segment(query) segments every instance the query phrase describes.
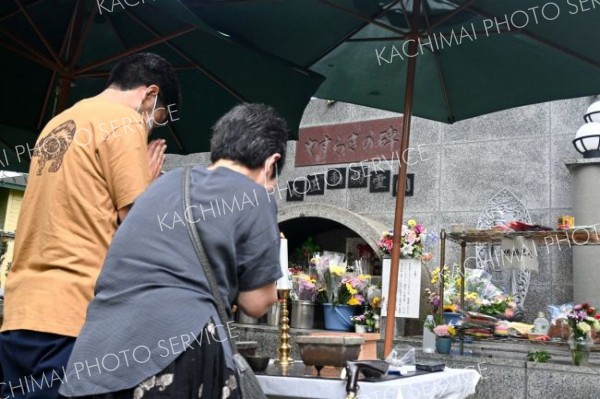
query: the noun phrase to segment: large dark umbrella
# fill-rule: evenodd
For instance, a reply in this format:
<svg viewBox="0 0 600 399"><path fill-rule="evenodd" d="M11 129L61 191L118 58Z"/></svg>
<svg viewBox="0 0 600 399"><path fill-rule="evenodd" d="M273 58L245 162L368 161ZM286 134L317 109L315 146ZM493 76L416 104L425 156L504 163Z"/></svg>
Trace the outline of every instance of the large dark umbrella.
<svg viewBox="0 0 600 399"><path fill-rule="evenodd" d="M323 79L318 75L271 54L242 45L204 24L180 2L168 0L151 2L84 0L7 0L0 2L0 74L3 78L4 100L0 109L0 169L26 171L35 140L41 129L52 116L81 99L99 93L104 87L108 73L115 62L127 55L142 51L155 52L167 58L177 69L183 96L182 108L173 114L173 119L180 119L167 127L158 129L154 136L167 139L168 152L184 154L209 150L209 128L217 119L234 105L242 101L263 102L277 107L289 122L294 135L306 104Z"/></svg>
<svg viewBox="0 0 600 399"><path fill-rule="evenodd" d="M533 103L600 93L600 52L596 49L600 38L600 3L596 1L498 0L335 0L233 1L184 1L202 20L236 40L279 56L326 77L315 96L395 111L403 112L405 121L402 133L401 154L409 147L411 114L448 123L491 112ZM387 314L394 314L399 261L400 235L395 234ZM406 160L401 156L394 230L400 232L403 216ZM391 352L394 327L393 318L386 324L384 354Z"/></svg>

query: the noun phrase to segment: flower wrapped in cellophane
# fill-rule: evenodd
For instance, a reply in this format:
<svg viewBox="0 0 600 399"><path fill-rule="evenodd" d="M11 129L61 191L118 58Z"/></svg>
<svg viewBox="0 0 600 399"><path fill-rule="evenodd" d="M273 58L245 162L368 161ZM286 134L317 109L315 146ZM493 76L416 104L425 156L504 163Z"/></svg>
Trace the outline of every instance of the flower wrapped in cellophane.
<svg viewBox="0 0 600 399"><path fill-rule="evenodd" d="M440 304L444 307L444 311L448 310L453 311L460 310L477 312L486 315L498 318L513 320L516 313L517 306L513 298L505 293L491 282L492 278L491 274L482 269L466 269L463 277L457 264L451 268L443 267L444 285L444 296L442 305L439 297L439 293L429 290L425 293L428 294L430 303L435 310L439 309ZM440 281L440 269L436 268L432 273L432 277L431 284L435 287L439 287ZM464 282L464 308L460 309L460 293Z"/></svg>
<svg viewBox="0 0 600 399"><path fill-rule="evenodd" d="M301 271L296 271L291 273L292 275L292 287L291 298L294 300L304 300L314 302L316 299L317 293L316 276L312 276L308 274Z"/></svg>

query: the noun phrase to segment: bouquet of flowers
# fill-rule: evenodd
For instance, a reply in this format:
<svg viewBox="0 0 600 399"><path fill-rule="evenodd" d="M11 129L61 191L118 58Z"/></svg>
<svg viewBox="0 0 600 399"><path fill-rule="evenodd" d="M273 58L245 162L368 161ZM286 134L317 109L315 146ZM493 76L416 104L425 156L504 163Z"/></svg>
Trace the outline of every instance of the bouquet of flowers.
<svg viewBox="0 0 600 399"><path fill-rule="evenodd" d="M344 273L340 267L330 266L329 271L325 273L322 285L318 295L318 300L323 303L331 303L335 306L340 305L358 306L364 304L366 300L363 293L370 281L370 275L362 275L356 276L350 273Z"/></svg>
<svg viewBox="0 0 600 399"><path fill-rule="evenodd" d="M367 327L367 331L370 332L374 331L376 321L374 313L371 311L367 311L363 314L350 317L351 322L355 325L363 325Z"/></svg>
<svg viewBox="0 0 600 399"><path fill-rule="evenodd" d="M368 304L375 314L380 314L382 301L383 300L381 287L374 285L369 285L366 289L366 298Z"/></svg>
<svg viewBox="0 0 600 399"><path fill-rule="evenodd" d="M400 254L402 258L420 259L424 261L428 261L432 259L433 255L426 251L427 247L435 242L438 236L434 233L428 234L425 228L422 224L418 224L414 219L409 219L406 225L402 226ZM393 243L394 231L388 231L383 233L381 238L377 244L381 252L385 255L390 255L393 248Z"/></svg>
<svg viewBox="0 0 600 399"><path fill-rule="evenodd" d="M365 315L363 314L361 315L351 316L350 319L354 325L367 325L367 319Z"/></svg>
<svg viewBox="0 0 600 399"><path fill-rule="evenodd" d="M367 331L372 333L375 329L376 321L375 315L373 311L367 311L364 315L366 319Z"/></svg>
<svg viewBox="0 0 600 399"><path fill-rule="evenodd" d="M600 331L600 314L596 313L596 309L587 303L575 305L567 315L567 319L572 331L573 337L576 340L585 340L592 330L596 331Z"/></svg>
<svg viewBox="0 0 600 399"><path fill-rule="evenodd" d="M433 328L433 333L438 337L454 337L456 334L456 330L455 326L448 324L442 324Z"/></svg>
<svg viewBox="0 0 600 399"><path fill-rule="evenodd" d="M569 344L571 351L573 364L577 366L582 365L587 365L587 360L589 356L589 350L593 344L592 335L592 331L596 332L600 331L600 314L596 314L596 309L587 303L574 305L571 311L567 315L567 319L572 332L569 338Z"/></svg>
<svg viewBox="0 0 600 399"><path fill-rule="evenodd" d="M312 276L303 272L291 269L292 281L292 289L291 296L293 300L305 300L315 302L317 293L316 283L316 279Z"/></svg>
<svg viewBox="0 0 600 399"><path fill-rule="evenodd" d="M336 305L339 304L353 306L357 306L361 305L366 301L362 293L366 286L366 275L362 275L357 277L344 277L337 289L332 299L332 303Z"/></svg>

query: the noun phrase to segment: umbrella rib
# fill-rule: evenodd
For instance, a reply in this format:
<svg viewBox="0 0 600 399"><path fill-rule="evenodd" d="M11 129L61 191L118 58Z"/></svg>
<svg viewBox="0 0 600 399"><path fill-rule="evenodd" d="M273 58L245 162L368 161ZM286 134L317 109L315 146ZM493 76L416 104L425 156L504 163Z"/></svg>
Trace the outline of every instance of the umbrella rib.
<svg viewBox="0 0 600 399"><path fill-rule="evenodd" d="M328 0L317 0L320 2L330 7L338 10L359 19L364 21L367 23L371 23L382 28L393 32L399 34L404 35L406 32L392 26L383 23L376 20L372 18L366 17L356 12L345 7L340 6L332 3ZM397 1L390 6L391 7L396 4L399 1ZM384 13L390 9L388 8L382 13Z"/></svg>
<svg viewBox="0 0 600 399"><path fill-rule="evenodd" d="M21 13L21 10L14 10L16 11L9 12L9 13L2 16L0 16L0 22L4 21L4 20L12 17ZM47 0L35 0L28 5L28 7L31 7Z"/></svg>
<svg viewBox="0 0 600 399"><path fill-rule="evenodd" d="M63 42L60 50L59 57L63 58L67 47L67 43L71 43L76 24L77 16L80 5L80 1L77 1L74 7L70 22L67 31L67 33L63 39Z"/></svg>
<svg viewBox="0 0 600 399"><path fill-rule="evenodd" d="M56 78L57 72L58 71L54 70L50 79L44 101L38 120L37 129L41 129L42 125L47 109L54 84Z"/></svg>
<svg viewBox="0 0 600 399"><path fill-rule="evenodd" d="M50 44L34 22L31 17L27 11L23 6L19 0L15 0L15 2L20 9L23 15L34 30L39 38L42 42L58 66L62 68L63 67L62 63L60 59Z"/></svg>
<svg viewBox="0 0 600 399"><path fill-rule="evenodd" d="M4 46L19 54L24 56L50 69L56 69L57 67L52 61L15 36L4 28L0 27L0 32L5 35L16 43L23 47L26 51L22 51L22 49L18 49L8 44L1 42Z"/></svg>
<svg viewBox="0 0 600 399"><path fill-rule="evenodd" d="M390 41L394 41L403 40L409 37L409 35L407 35L400 37L401 36L395 37L391 37L371 38L360 38L348 39L344 41L346 42L373 42Z"/></svg>
<svg viewBox="0 0 600 399"><path fill-rule="evenodd" d="M168 42L164 43L187 61L191 63L194 67L205 75L216 84L235 98L240 102L246 102L247 100L239 93L205 68L195 61L193 60L182 51L174 45ZM126 10L125 12L140 25L154 35L158 37L160 36L157 32L142 21L130 12Z"/></svg>
<svg viewBox="0 0 600 399"><path fill-rule="evenodd" d="M53 72L48 84L47 90L37 123L37 129L41 128L45 116L56 77L58 71L55 69ZM59 55L61 58L64 57L65 52L67 48L67 43L70 42L75 28L76 20L77 13L79 8L80 2L78 1L75 6L69 24L67 31L68 33L64 36Z"/></svg>
<svg viewBox="0 0 600 399"><path fill-rule="evenodd" d="M196 30L197 28L193 26L189 26L179 30L169 35L155 39L140 45L134 48L129 49L119 54L111 56L99 61L92 64L89 64L81 68L76 72L80 73L85 72L104 65L114 61L120 58L130 55L158 44L166 42L172 39Z"/></svg>
<svg viewBox="0 0 600 399"><path fill-rule="evenodd" d="M314 65L322 59L334 49L339 46L343 43L353 39L348 39L357 33L370 23L372 21L368 21L353 30L342 38L336 43L329 47L323 54L318 56L317 58L308 63L308 65ZM390 9L400 2L400 0L396 0L388 6L383 8L381 12L376 14L373 18L375 19L380 17L386 13ZM359 40L358 38L354 40Z"/></svg>
<svg viewBox="0 0 600 399"><path fill-rule="evenodd" d="M85 25L83 31L81 35L79 35L79 39L76 44L75 51L72 56L72 57L68 64L70 71L74 67L80 55L92 24L92 22L98 8L92 7L92 9Z"/></svg>
<svg viewBox="0 0 600 399"><path fill-rule="evenodd" d="M437 52L432 51L432 55L435 63L439 78L446 105L448 112L448 120L452 122L455 120L455 116L453 110L449 97L446 81L444 77L439 57ZM433 29L431 25L429 19L427 12L428 8L427 2L423 2L423 13L427 27L426 32L431 32Z"/></svg>
<svg viewBox="0 0 600 399"><path fill-rule="evenodd" d="M127 46L122 36L117 30L112 20L108 15L106 18L106 19L108 22L117 39L121 44L124 49L128 47Z"/></svg>
<svg viewBox="0 0 600 399"><path fill-rule="evenodd" d="M577 59L581 61L589 64L597 68L600 68L600 62L594 60L578 53L565 47L561 46L533 33L521 28L520 33L551 48L555 50L566 55ZM471 6L467 8L468 11L482 17L490 18L494 18L494 16ZM454 3L454 0L448 0L450 1Z"/></svg>
<svg viewBox="0 0 600 399"><path fill-rule="evenodd" d="M428 21L428 25L426 32L428 34L430 33L438 27L452 18L459 13L463 11L473 3L477 0L469 0L469 1L459 6L453 11L434 24L430 26Z"/></svg>
<svg viewBox="0 0 600 399"><path fill-rule="evenodd" d="M42 59L40 59L34 55L27 52L23 51L19 48L17 48L5 42L0 40L0 46L4 47L11 51L24 57L36 63L52 70L55 70L55 65L46 63L49 61Z"/></svg>
<svg viewBox="0 0 600 399"><path fill-rule="evenodd" d="M408 12L404 3L405 2L401 2L400 4L402 9L403 15L404 18L407 25L407 26L411 26L411 23L408 17Z"/></svg>

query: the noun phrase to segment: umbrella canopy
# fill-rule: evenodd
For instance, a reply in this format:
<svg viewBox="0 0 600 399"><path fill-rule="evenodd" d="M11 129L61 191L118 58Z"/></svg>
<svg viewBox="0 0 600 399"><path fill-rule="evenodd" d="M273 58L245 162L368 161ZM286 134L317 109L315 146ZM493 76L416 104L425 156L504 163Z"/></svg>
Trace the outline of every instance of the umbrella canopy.
<svg viewBox="0 0 600 399"><path fill-rule="evenodd" d="M80 0L17 0L0 2L0 75L4 77L5 96L9 97L0 109L0 169L28 171L29 153L41 129L52 116L83 98L95 95L104 89L108 74L114 63L127 55L142 51L154 52L168 59L178 71L183 97L182 107L172 114L173 123L164 128L158 128L153 136L167 139L168 152L184 154L209 150L210 126L235 104L244 101L267 103L276 107L288 121L294 136L306 104L322 80L320 76L277 57L245 46L210 28L177 1L135 2Z"/></svg>
<svg viewBox="0 0 600 399"><path fill-rule="evenodd" d="M281 57L295 64L323 75L326 79L314 96L399 112L403 112L408 60L417 58L413 114L428 119L449 123L504 109L540 102L596 94L600 92L600 54L595 45L600 39L600 1L494 0L423 0L416 33L411 30L410 23L415 0L259 0L237 1L207 0L181 0L205 22L239 42ZM420 41L414 53L409 52L408 45L418 37Z"/></svg>
<svg viewBox="0 0 600 399"><path fill-rule="evenodd" d="M347 0L229 1L207 0L191 8L208 24L240 41L281 56L326 77L316 96L336 100L404 113L400 153L404 154L409 145L411 115L449 123L491 112L533 103L600 93L600 55L595 46L600 36L600 1L492 0ZM404 157L400 158L394 231L401 231L407 166ZM400 234L395 234L387 312L394 314L399 262ZM386 324L384 354L391 352L394 327L393 318ZM362 22L360 26L353 24L352 19Z"/></svg>

